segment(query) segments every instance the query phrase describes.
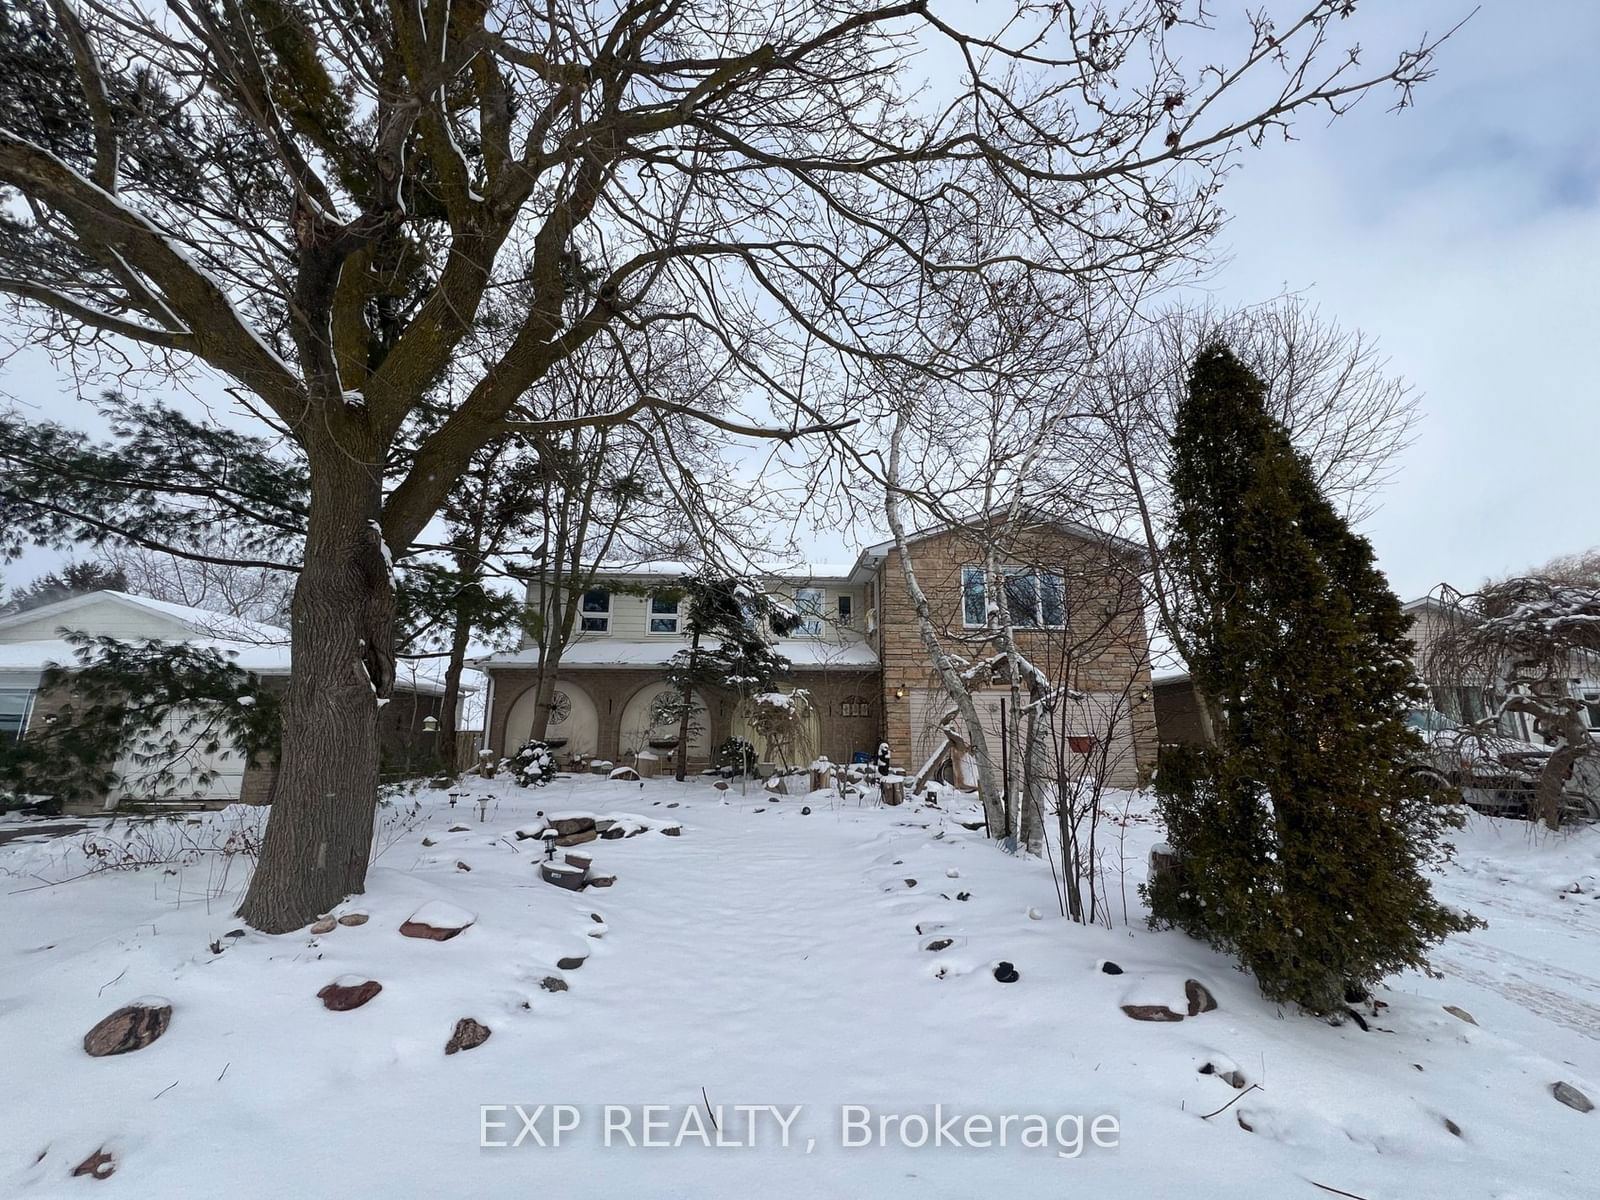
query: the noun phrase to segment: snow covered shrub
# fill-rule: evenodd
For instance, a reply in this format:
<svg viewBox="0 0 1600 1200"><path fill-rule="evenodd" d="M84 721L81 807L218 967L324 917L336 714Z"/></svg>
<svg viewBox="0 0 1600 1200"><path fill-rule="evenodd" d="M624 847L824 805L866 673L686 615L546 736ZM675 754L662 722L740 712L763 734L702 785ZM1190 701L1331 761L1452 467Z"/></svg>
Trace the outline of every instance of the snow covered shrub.
<svg viewBox="0 0 1600 1200"><path fill-rule="evenodd" d="M756 761L756 753L754 745L747 739L736 736L731 736L719 746L718 753L719 763L739 774L748 774L753 768Z"/></svg>
<svg viewBox="0 0 1600 1200"><path fill-rule="evenodd" d="M543 740L531 739L506 761L505 768L519 786L543 786L554 780L557 770L555 758L549 746Z"/></svg>
<svg viewBox="0 0 1600 1200"><path fill-rule="evenodd" d="M1238 957L1269 998L1320 1014L1334 1014L1394 972L1427 968L1427 950L1450 934L1480 923L1436 901L1423 870L1449 849L1440 839L1454 821L1416 769L1425 748L1404 719L1421 694L1410 664L1409 620L1375 564L1371 548L1329 503L1281 424L1267 413L1262 382L1223 346L1213 344L1199 355L1172 435L1174 516L1168 563L1188 594L1182 639L1200 701L1211 715L1215 744L1164 751L1156 780L1157 802L1180 868L1155 879L1147 889L1154 925L1176 927Z"/></svg>

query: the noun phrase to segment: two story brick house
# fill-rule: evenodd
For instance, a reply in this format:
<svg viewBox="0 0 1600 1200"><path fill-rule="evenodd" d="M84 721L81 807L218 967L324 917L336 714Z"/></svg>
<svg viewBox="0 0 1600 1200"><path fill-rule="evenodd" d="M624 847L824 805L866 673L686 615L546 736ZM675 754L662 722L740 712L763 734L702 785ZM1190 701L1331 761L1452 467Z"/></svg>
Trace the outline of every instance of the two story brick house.
<svg viewBox="0 0 1600 1200"><path fill-rule="evenodd" d="M1153 762L1157 740L1149 694L1149 649L1139 583L1143 559L1138 547L1069 523L1031 517L1008 532L994 578L1011 602L1020 649L1058 684L1075 691L1058 706L1062 732L1076 746L1099 746L1110 781L1130 786ZM810 703L803 736L783 757L848 762L887 740L899 763L914 771L946 743L939 727L949 708L912 606L895 546L887 543L866 547L854 562L774 572L763 581L768 591L792 605L803 617L802 627L775 645L795 666L785 686L806 690ZM602 571L605 583L584 594L573 639L563 654L548 734L562 755L625 762L643 749L665 756L677 730L652 725L651 715L668 660L685 645L681 615L669 591L686 569L669 563ZM981 567L979 528L946 525L912 535L907 545L942 645L972 661L994 653L983 639L989 576ZM521 648L476 663L491 678L486 730L488 747L504 754L529 736L534 715L539 647L530 637ZM689 748L690 766L711 764L717 748L731 733L746 736L765 754L734 690L707 689ZM979 695L979 709L997 740L1010 689L990 686ZM537 604L537 582L528 599Z"/></svg>

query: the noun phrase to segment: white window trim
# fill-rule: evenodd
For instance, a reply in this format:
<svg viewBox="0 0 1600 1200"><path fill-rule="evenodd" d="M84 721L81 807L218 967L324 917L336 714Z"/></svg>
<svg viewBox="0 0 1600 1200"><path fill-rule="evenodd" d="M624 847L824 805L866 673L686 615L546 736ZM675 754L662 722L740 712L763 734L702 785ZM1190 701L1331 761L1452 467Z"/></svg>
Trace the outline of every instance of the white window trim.
<svg viewBox="0 0 1600 1200"><path fill-rule="evenodd" d="M1034 622L1030 624L1019 624L1013 618L1013 627L1020 630L1061 630L1067 627L1067 610L1065 594L1065 575L1063 571L1028 567L1002 567L999 573L1003 575L1032 575L1035 580L1034 591L1035 597ZM968 619L966 601L968 572L977 571L981 577L984 590L983 594L986 619L988 614L987 574L982 567L974 564L966 564L961 568L959 597L963 627L969 629L979 629L988 627L988 621L974 622ZM1051 574L1061 581L1062 621L1058 623L1047 623L1043 621L1044 595L1042 579Z"/></svg>
<svg viewBox="0 0 1600 1200"><path fill-rule="evenodd" d="M579 634L608 634L611 630L611 623L615 608L615 594L608 588L590 587L580 593L578 599ZM607 599L607 607L603 612L585 610L584 599L590 592L603 592ZM600 620L604 622L603 626L597 629L588 628L586 623L591 620Z"/></svg>
<svg viewBox="0 0 1600 1200"><path fill-rule="evenodd" d="M681 637L684 599L680 596L671 613L658 613L653 609L657 596L651 595L645 599L645 621L647 634L659 637ZM673 624L671 630L658 630L653 628L655 620L671 620Z"/></svg>
<svg viewBox="0 0 1600 1200"><path fill-rule="evenodd" d="M27 733L31 719L32 710L36 705L38 693L38 688L4 687L0 691L19 692L24 694L20 723L18 727L17 736L19 742Z"/></svg>

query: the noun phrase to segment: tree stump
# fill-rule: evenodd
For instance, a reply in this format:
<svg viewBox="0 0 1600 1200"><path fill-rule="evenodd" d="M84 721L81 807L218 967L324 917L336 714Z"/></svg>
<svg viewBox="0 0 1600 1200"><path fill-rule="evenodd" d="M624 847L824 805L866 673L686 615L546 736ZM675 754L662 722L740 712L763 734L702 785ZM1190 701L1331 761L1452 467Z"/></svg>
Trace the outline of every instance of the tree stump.
<svg viewBox="0 0 1600 1200"><path fill-rule="evenodd" d="M886 777L880 781L879 785L881 802L887 806L898 806L904 803L905 795L905 781L903 777Z"/></svg>

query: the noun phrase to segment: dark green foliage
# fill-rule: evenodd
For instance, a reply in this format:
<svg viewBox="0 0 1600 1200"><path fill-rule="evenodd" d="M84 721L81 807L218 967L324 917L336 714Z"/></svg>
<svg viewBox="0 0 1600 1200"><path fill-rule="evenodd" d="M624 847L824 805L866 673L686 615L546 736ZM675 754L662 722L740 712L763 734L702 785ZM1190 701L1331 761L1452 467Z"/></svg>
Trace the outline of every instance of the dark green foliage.
<svg viewBox="0 0 1600 1200"><path fill-rule="evenodd" d="M515 782L524 787L535 786L542 787L554 780L558 771L554 755L546 742L535 738L525 743L507 762L507 769Z"/></svg>
<svg viewBox="0 0 1600 1200"><path fill-rule="evenodd" d="M1181 865L1179 877L1156 880L1149 892L1154 923L1178 927L1240 957L1268 997L1318 1013L1333 1013L1395 971L1426 967L1427 947L1476 923L1438 904L1422 871L1449 848L1439 839L1455 820L1415 771L1425 748L1404 717L1422 695L1410 664L1409 620L1375 565L1371 548L1328 503L1281 425L1265 412L1263 385L1224 347L1213 344L1199 355L1173 432L1175 513L1168 562L1194 595L1186 620L1194 684L1213 710L1216 745L1165 753L1157 779L1158 805Z"/></svg>
<svg viewBox="0 0 1600 1200"><path fill-rule="evenodd" d="M245 761L257 754L276 752L280 728L278 695L261 687L260 680L211 647L152 641L129 643L71 634L77 666L50 666L41 681L41 697L68 694L67 704L55 708L15 745L0 745L0 790L68 802L99 801L116 782L113 768L119 753L127 752L137 766L125 782L146 799L178 798L183 787L209 785L211 775L191 773L186 756L227 751Z"/></svg>
<svg viewBox="0 0 1600 1200"><path fill-rule="evenodd" d="M0 613L20 613L77 596L103 590L127 591L128 586L126 578L120 569L91 562L69 564L58 572L52 572L38 578L28 585L14 590L9 601L0 606Z"/></svg>
<svg viewBox="0 0 1600 1200"><path fill-rule="evenodd" d="M718 760L721 765L739 774L747 774L751 772L756 762L756 753L754 745L747 739L736 736L730 736L718 748Z"/></svg>

